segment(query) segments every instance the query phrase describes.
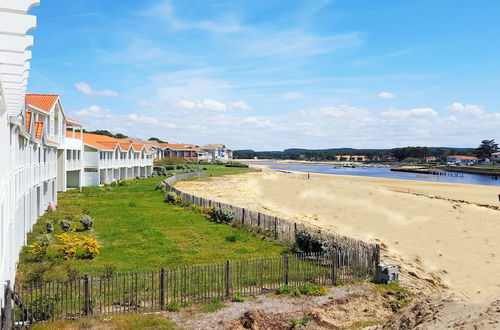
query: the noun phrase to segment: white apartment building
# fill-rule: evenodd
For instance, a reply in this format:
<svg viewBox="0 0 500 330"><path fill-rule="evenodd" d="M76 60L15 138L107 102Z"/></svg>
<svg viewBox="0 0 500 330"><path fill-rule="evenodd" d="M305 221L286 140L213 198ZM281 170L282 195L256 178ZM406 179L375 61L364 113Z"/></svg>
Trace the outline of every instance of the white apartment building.
<svg viewBox="0 0 500 330"><path fill-rule="evenodd" d="M21 246L25 243L26 233L30 231L37 218L43 211L50 201L56 202L56 167L57 145L48 139L46 122L27 114L25 110L25 96L30 66L31 52L26 49L33 45L33 37L26 34L36 26L36 17L26 13L40 2L35 0L1 0L0 5L0 292L3 293L6 281L14 282L16 267ZM0 307L3 307L3 294L0 294Z"/></svg>
<svg viewBox="0 0 500 330"><path fill-rule="evenodd" d="M42 94L26 94L26 112L27 116L33 117L35 122L42 121L46 124L47 140L57 145L57 191L65 191L69 188L78 188L83 186L83 142L81 138L76 138L75 129L82 130L83 128L81 123L66 116L62 103L58 95Z"/></svg>
<svg viewBox="0 0 500 330"><path fill-rule="evenodd" d="M84 179L83 186L89 186L110 183L116 180L150 176L153 171L153 159L155 152L152 148L143 144L132 143L111 137L102 135L83 133L84 153ZM76 133L78 139L81 133Z"/></svg>

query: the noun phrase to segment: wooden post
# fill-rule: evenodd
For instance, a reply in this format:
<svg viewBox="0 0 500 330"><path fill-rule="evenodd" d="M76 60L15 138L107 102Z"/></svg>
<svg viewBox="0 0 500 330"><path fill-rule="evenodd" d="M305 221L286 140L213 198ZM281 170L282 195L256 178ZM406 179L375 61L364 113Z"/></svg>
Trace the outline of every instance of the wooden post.
<svg viewBox="0 0 500 330"><path fill-rule="evenodd" d="M87 274L85 274L84 277L84 313L86 316L90 315L91 311L90 296L89 279Z"/></svg>
<svg viewBox="0 0 500 330"><path fill-rule="evenodd" d="M225 290L226 298L229 298L230 296L231 279L230 268L230 260L226 261L225 276Z"/></svg>
<svg viewBox="0 0 500 330"><path fill-rule="evenodd" d="M2 319L2 330L12 329L14 324L13 316L12 303L12 296L10 286L10 282L11 281L7 280L4 292L4 305Z"/></svg>
<svg viewBox="0 0 500 330"><path fill-rule="evenodd" d="M163 310L164 310L165 304L165 292L164 288L165 280L165 269L161 267L160 272L160 309Z"/></svg>
<svg viewBox="0 0 500 330"><path fill-rule="evenodd" d="M337 270L336 272L337 264L337 250L334 250L332 254L332 269L331 271L332 285L336 285L337 277Z"/></svg>
<svg viewBox="0 0 500 330"><path fill-rule="evenodd" d="M284 254L284 275L285 285L288 285L289 283L289 256L288 254Z"/></svg>

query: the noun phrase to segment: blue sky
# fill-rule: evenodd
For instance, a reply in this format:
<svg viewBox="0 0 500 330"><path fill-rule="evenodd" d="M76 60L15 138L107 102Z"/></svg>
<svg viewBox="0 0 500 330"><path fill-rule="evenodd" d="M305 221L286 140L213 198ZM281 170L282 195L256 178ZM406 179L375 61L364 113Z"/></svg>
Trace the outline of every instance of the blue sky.
<svg viewBox="0 0 500 330"><path fill-rule="evenodd" d="M132 1L74 0L70 1L42 0L41 6L31 10L38 18L29 85L29 92L60 94L66 111L84 123L88 129L107 129L143 138L154 136L173 142L196 143L224 143L235 149L276 150L292 147L320 148L335 147L380 148L413 145L446 146L476 146L484 138L500 140L500 45L498 33L500 29L500 1L455 1L451 0L387 1L353 0L333 1L172 1L158 0Z"/></svg>

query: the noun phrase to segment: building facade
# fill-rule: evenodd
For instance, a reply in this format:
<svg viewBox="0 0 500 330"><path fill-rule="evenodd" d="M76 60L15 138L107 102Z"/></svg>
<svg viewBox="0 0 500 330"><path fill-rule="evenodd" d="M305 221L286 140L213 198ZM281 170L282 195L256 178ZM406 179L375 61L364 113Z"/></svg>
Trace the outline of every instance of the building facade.
<svg viewBox="0 0 500 330"><path fill-rule="evenodd" d="M220 161L225 162L229 161L233 159L232 150L228 149L224 144L207 144L205 145L200 147L199 149L204 151L208 153L208 161Z"/></svg>
<svg viewBox="0 0 500 330"><path fill-rule="evenodd" d="M162 149L162 154L161 158L165 158L176 157L183 158L187 160L198 161L198 152L200 151L196 145L190 144L178 144L164 143L160 143L161 151Z"/></svg>
<svg viewBox="0 0 500 330"><path fill-rule="evenodd" d="M153 160L155 152L152 148L143 144L124 142L123 140L103 135L83 133L84 153L83 152L84 165L84 177L83 186L91 186L110 183L117 180L151 176L153 170ZM80 133L75 135L79 137Z"/></svg>
<svg viewBox="0 0 500 330"><path fill-rule="evenodd" d="M446 161L448 165L471 165L478 164L480 160L476 157L469 156L455 155L451 155L453 156L448 156Z"/></svg>
<svg viewBox="0 0 500 330"><path fill-rule="evenodd" d="M28 11L40 2L31 0L9 0L0 2L0 292L4 292L6 281L13 283L20 249L26 241L26 233L30 231L37 218L43 211L50 201L56 201L56 166L57 148L56 143L48 139L45 122L37 120L25 110L25 96L29 73L31 52L27 49L33 45L33 37L26 34L36 26L36 17L28 15ZM3 293L0 297L0 308L4 304Z"/></svg>

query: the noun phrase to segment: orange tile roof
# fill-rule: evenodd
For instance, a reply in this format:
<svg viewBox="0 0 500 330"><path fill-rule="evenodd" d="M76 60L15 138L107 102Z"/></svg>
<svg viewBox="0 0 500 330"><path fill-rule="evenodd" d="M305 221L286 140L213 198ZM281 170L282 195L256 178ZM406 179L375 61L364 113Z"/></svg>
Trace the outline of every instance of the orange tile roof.
<svg viewBox="0 0 500 330"><path fill-rule="evenodd" d="M474 160L478 160L478 158L477 157L465 156L457 155L453 155L455 156L450 156L450 157L462 159Z"/></svg>
<svg viewBox="0 0 500 330"><path fill-rule="evenodd" d="M132 146L135 151L140 151L146 146L142 144L137 144L133 143Z"/></svg>
<svg viewBox="0 0 500 330"><path fill-rule="evenodd" d="M166 148L173 150L185 150L194 151L196 150L196 146L192 144L174 144L164 143L160 143L160 147L165 149Z"/></svg>
<svg viewBox="0 0 500 330"><path fill-rule="evenodd" d="M54 105L54 104L59 96L58 95L44 94L26 94L25 103L28 104L32 105L47 112L51 112L50 111Z"/></svg>
<svg viewBox="0 0 500 330"><path fill-rule="evenodd" d="M30 111L26 111L26 116L25 118L26 122L25 124L26 130L29 134L31 127L31 122L32 112Z"/></svg>
<svg viewBox="0 0 500 330"><path fill-rule="evenodd" d="M123 142L123 140L108 136L88 133L83 133L83 139L84 143L100 149L104 149L113 150L119 145L121 150L126 151L124 150L129 150L131 146L136 151L140 151L145 146L141 144L134 144L126 142ZM66 131L66 136L72 137L72 131ZM75 132L75 138L80 138L80 132Z"/></svg>
<svg viewBox="0 0 500 330"><path fill-rule="evenodd" d="M35 138L37 139L41 139L43 131L44 122L42 121L36 121L34 122L35 134Z"/></svg>

